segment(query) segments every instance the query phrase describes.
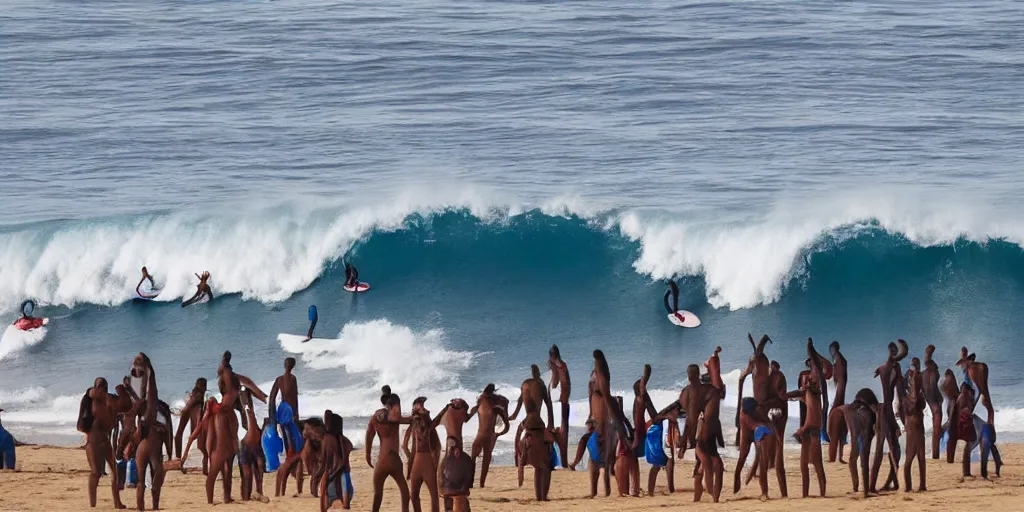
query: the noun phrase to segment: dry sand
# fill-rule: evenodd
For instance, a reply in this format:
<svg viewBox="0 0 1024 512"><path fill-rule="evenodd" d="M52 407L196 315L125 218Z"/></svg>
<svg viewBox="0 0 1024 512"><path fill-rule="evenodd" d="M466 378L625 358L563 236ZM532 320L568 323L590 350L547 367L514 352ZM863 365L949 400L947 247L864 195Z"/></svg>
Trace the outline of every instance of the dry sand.
<svg viewBox="0 0 1024 512"><path fill-rule="evenodd" d="M515 468L506 467L492 468L487 489L474 489L471 499L472 509L477 512L520 511L590 511L701 510L856 511L879 510L1024 510L1024 468L1018 463L1024 455L1024 445L1008 444L1000 447L1006 463L1000 479L990 482L979 478L959 483L960 464L950 465L940 461L927 461L929 491L924 493L905 493L901 491L866 500L852 493L847 465L826 464L828 487L827 499L801 499L799 464L790 453L787 465L790 499L779 499L773 476L769 483L773 499L765 503L759 501L755 481L734 497L729 491L733 461L726 459L726 483L721 504L712 504L708 495L701 504L692 504L692 478L681 478L691 474L692 462L679 462L676 475L677 493L666 495L664 476L660 480L654 497L630 498L608 497L588 498L587 472L557 471L553 477L550 503L533 502L532 473L528 468L525 487L517 489ZM18 447L18 472L0 472L0 511L43 511L84 510L88 508L87 485L88 469L83 449L40 446ZM162 504L165 510L208 510L201 474L171 471L163 487ZM308 511L318 510L318 501L308 496L272 498L270 503L235 503L215 510ZM357 453L353 453L353 463L357 467L352 476L356 490L353 511L368 511L371 506L370 471ZM391 483L386 488L382 511L400 511L397 490ZM112 509L108 477L100 481L98 509ZM122 500L132 509L135 503L134 489L122 492ZM272 475L268 475L267 488L272 495ZM817 488L812 471L811 487L813 496ZM214 502L221 503L219 483ZM236 475L234 490L237 500L238 484ZM642 478L646 487L646 465Z"/></svg>

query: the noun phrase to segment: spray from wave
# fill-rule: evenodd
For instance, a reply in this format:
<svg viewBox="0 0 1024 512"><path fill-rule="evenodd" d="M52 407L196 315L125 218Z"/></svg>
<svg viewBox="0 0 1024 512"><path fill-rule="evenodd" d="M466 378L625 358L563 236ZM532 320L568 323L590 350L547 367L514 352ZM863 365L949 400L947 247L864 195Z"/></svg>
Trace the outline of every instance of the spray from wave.
<svg viewBox="0 0 1024 512"><path fill-rule="evenodd" d="M42 342L45 338L47 333L47 327L40 327L26 331L17 328L13 325L9 325L5 330L0 340L0 361L14 357L19 353Z"/></svg>
<svg viewBox="0 0 1024 512"><path fill-rule="evenodd" d="M436 403L444 403L453 397L471 395L470 391L461 388L459 373L472 365L478 354L446 349L443 344L444 334L440 329L417 332L405 326L396 325L385 319L366 322L353 322L344 326L337 339L316 339L303 343L301 337L280 334L279 340L284 351L299 355L307 367L314 369L342 369L351 381L341 389L316 390L305 392L300 398L300 408L320 411L329 408L344 416L368 416L379 407L379 391L384 384L388 385L408 403L418 395L428 396Z"/></svg>

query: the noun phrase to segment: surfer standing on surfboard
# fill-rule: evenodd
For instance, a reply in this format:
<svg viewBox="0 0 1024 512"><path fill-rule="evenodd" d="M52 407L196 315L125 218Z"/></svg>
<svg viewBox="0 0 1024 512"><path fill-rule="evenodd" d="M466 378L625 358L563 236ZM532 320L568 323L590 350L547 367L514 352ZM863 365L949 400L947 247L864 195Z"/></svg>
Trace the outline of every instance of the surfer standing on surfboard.
<svg viewBox="0 0 1024 512"><path fill-rule="evenodd" d="M193 304L204 297L208 297L208 300L212 300L213 296L212 291L208 283L211 274L207 271L204 271L202 275L195 274L200 281L197 287L196 293L188 300L182 303L182 308Z"/></svg>
<svg viewBox="0 0 1024 512"><path fill-rule="evenodd" d="M669 314L677 317L680 321L684 321L682 315L680 315L678 305L679 290L677 285L673 279L669 279L667 282L668 290L666 291L663 299L664 305ZM669 306L669 297L672 296L672 307Z"/></svg>
<svg viewBox="0 0 1024 512"><path fill-rule="evenodd" d="M346 275L345 287L357 290L359 283L358 279L359 275L357 268L349 263L345 261L345 277Z"/></svg>
<svg viewBox="0 0 1024 512"><path fill-rule="evenodd" d="M143 266L141 270L142 276L136 288L136 293L141 297L148 297L151 295L155 297L153 293L157 288L152 277L148 272L147 267ZM149 291L142 291L142 285L148 280L149 282Z"/></svg>

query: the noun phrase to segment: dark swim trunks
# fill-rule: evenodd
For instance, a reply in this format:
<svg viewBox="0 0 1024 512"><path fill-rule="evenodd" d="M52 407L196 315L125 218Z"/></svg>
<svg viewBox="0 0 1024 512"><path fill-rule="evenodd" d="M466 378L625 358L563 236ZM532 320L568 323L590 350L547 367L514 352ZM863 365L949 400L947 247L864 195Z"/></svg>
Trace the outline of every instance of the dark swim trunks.
<svg viewBox="0 0 1024 512"><path fill-rule="evenodd" d="M256 463L260 458L261 453L257 451L252 450L241 441L239 445L238 457L239 465L241 466Z"/></svg>

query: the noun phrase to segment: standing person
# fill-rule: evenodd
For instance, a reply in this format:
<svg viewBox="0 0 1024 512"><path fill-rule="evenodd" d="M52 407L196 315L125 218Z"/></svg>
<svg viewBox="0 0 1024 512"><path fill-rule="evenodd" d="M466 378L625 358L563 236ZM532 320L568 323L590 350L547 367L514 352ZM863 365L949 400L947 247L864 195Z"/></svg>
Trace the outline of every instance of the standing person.
<svg viewBox="0 0 1024 512"><path fill-rule="evenodd" d="M467 420L475 415L479 415L478 424L478 432L473 442L471 459L475 462L479 455L483 454L483 461L481 466L480 487L484 489L493 451L497 438L507 433L511 429L507 411L508 399L501 395L495 393L495 384L488 384L478 399L477 403L470 411ZM494 431L499 418L503 421L504 427L500 433Z"/></svg>
<svg viewBox="0 0 1024 512"><path fill-rule="evenodd" d="M469 512L468 497L473 484L475 467L471 458L462 449L462 443L453 437L447 439L445 458L441 461L440 470L441 476L440 491L447 501L451 499L452 507L453 512Z"/></svg>
<svg viewBox="0 0 1024 512"><path fill-rule="evenodd" d="M915 357L911 362L911 367L907 374L908 391L907 396L902 405L904 409L906 440L906 458L903 464L904 476L904 492L912 492L911 467L916 458L919 471L919 491L926 491L926 455L923 410L926 404L919 359Z"/></svg>
<svg viewBox="0 0 1024 512"><path fill-rule="evenodd" d="M90 469L88 493L91 507L96 507L98 482L103 474L105 464L109 465L111 473L115 475L117 470L111 442L111 431L115 427L118 410L118 400L108 394L108 382L102 377L96 379L93 387L88 390L82 398L77 426L78 430L86 435L86 444L85 449ZM115 508L124 508L120 498L117 478L111 478L112 494ZM13 438L11 444L11 464L9 469L13 469ZM0 436L10 436L4 431Z"/></svg>
<svg viewBox="0 0 1024 512"><path fill-rule="evenodd" d="M308 310L308 318L310 322L310 326L308 330L307 337L303 342L307 342L312 339L314 330L318 320L318 314L316 305L311 305Z"/></svg>
<svg viewBox="0 0 1024 512"><path fill-rule="evenodd" d="M561 453L562 468L568 468L568 437L571 385L569 371L566 363L562 359L557 345L552 345L549 351L549 359L548 364L552 374L551 380L549 384L550 391L554 391L557 386L560 390L559 400L561 411L561 430L562 434L559 449ZM484 468L482 475L487 473Z"/></svg>
<svg viewBox="0 0 1024 512"><path fill-rule="evenodd" d="M286 459L300 452L302 448L301 432L298 427L299 410L298 405L298 388L297 379L292 372L296 363L295 358L289 357L284 360L284 373L275 380L270 393L271 412L273 410L274 420L270 424L280 426ZM304 476L303 471L303 464L297 464L292 473L295 477L298 485L298 493L301 495ZM277 407L277 398L279 392L281 396L281 405Z"/></svg>
<svg viewBox="0 0 1024 512"><path fill-rule="evenodd" d="M349 287L357 290L359 285L359 273L357 268L346 261L344 265L345 265L345 287Z"/></svg>
<svg viewBox="0 0 1024 512"><path fill-rule="evenodd" d="M808 497L809 491L809 466L813 465L817 474L820 496L824 498L826 490L826 479L822 461L820 432L822 427L822 389L825 384L825 377L821 367L820 357L814 349L812 342L809 338L807 345L808 358L811 364L812 369L799 389L788 394L788 398L802 400L806 406L806 414L804 422L793 436L801 443L801 470L802 494L804 498Z"/></svg>
<svg viewBox="0 0 1024 512"><path fill-rule="evenodd" d="M158 290L152 277L148 272L147 267L143 266L141 270L141 278L135 290L139 297L148 298L155 298L158 294ZM143 290L142 287L147 280L149 283L148 290Z"/></svg>
<svg viewBox="0 0 1024 512"><path fill-rule="evenodd" d="M400 508L402 512L409 512L410 499L408 486L402 471L403 467L399 452L399 426L412 424L412 417L401 417L401 402L398 395L390 393L389 387L381 397L384 407L375 412L368 423L365 439L365 455L368 466L374 469L373 478L374 495L372 508L373 512L379 512L381 508L385 481L389 477L393 479L400 492ZM378 453L376 465L372 461L373 447L375 436L380 438L381 445Z"/></svg>
<svg viewBox="0 0 1024 512"><path fill-rule="evenodd" d="M205 297L208 301L212 301L214 297L210 286L208 282L210 278L210 274L208 271L204 271L202 275L196 274L196 276L199 280L195 294L190 298L181 304L182 307L186 307L196 303Z"/></svg>
<svg viewBox="0 0 1024 512"><path fill-rule="evenodd" d="M682 319L678 312L679 310L678 306L679 288L673 279L669 279L667 282L668 289L665 293L663 300L665 307L669 315L674 315L681 320ZM670 296L672 300L670 308L669 304L669 300Z"/></svg>
<svg viewBox="0 0 1024 512"><path fill-rule="evenodd" d="M848 379L846 358L840 353L840 345L838 341L834 341L828 346L832 357L833 374L832 376L836 389L832 407L828 414L826 423L829 442L828 462L836 462L837 456L842 463L843 447L846 443L847 431L844 410L840 409L846 404L845 397Z"/></svg>
<svg viewBox="0 0 1024 512"><path fill-rule="evenodd" d="M943 403L943 396L939 385L940 375L938 365L933 359L934 345L929 344L925 350L924 368L921 372L924 397L931 412L932 418L932 437L931 444L933 460L939 460L940 443L942 435Z"/></svg>

